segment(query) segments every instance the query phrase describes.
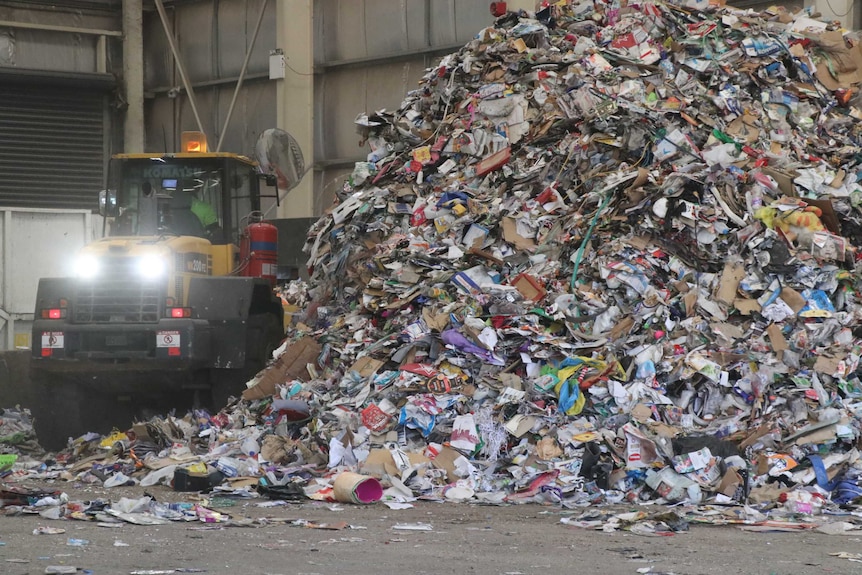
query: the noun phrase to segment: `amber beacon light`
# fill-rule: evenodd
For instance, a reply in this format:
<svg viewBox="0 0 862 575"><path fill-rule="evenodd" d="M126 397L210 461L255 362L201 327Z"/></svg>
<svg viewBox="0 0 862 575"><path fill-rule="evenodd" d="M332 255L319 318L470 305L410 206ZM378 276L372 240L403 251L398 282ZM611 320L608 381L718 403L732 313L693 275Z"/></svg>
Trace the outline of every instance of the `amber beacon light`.
<svg viewBox="0 0 862 575"><path fill-rule="evenodd" d="M183 152L190 153L207 153L207 140L204 133L197 131L190 131L188 132L183 132L181 138L181 148Z"/></svg>

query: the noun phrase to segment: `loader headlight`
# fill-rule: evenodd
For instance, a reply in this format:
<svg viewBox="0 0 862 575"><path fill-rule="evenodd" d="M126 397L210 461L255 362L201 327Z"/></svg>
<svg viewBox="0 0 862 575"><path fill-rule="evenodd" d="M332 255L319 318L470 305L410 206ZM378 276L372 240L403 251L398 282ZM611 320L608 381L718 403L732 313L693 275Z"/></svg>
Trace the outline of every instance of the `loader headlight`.
<svg viewBox="0 0 862 575"><path fill-rule="evenodd" d="M138 273L145 279L155 279L163 277L167 271L167 261L162 257L154 254L141 257L138 262Z"/></svg>
<svg viewBox="0 0 862 575"><path fill-rule="evenodd" d="M79 255L74 266L74 272L76 276L82 279L89 279L94 277L99 273L100 267L100 262L94 255Z"/></svg>

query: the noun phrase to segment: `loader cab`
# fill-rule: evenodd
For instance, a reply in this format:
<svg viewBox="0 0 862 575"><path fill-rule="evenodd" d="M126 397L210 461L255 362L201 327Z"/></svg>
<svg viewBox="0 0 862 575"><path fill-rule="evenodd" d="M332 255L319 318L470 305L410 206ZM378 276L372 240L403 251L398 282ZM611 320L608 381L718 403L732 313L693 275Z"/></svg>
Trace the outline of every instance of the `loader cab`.
<svg viewBox="0 0 862 575"><path fill-rule="evenodd" d="M100 197L101 210L110 220L106 235L115 237L176 235L202 237L214 244L238 244L241 230L247 223L246 218L252 213L260 210L259 179L255 162L243 156L227 153L184 152L177 154L162 155L138 154L118 154L111 159L109 167L109 190Z"/></svg>

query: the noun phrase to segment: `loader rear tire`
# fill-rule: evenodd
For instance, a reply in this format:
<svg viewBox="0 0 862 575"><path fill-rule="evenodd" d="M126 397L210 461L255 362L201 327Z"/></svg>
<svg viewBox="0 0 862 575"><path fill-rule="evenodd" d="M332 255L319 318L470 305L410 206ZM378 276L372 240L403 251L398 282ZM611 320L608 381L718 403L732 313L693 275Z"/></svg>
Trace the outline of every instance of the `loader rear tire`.
<svg viewBox="0 0 862 575"><path fill-rule="evenodd" d="M42 376L33 380L43 399L42 405L35 411L35 427L40 446L49 451L60 451L68 445L70 439L76 438L88 431L85 413L86 397L82 389L78 384L57 381L47 376Z"/></svg>
<svg viewBox="0 0 862 575"><path fill-rule="evenodd" d="M130 428L135 418L136 401L119 401L117 396L106 393L85 384L78 379L56 374L46 374L31 377L32 382L43 401L33 414L36 418L35 429L41 446L50 451L57 451L66 448L70 439L75 439L89 432L105 435L116 429L124 431Z"/></svg>

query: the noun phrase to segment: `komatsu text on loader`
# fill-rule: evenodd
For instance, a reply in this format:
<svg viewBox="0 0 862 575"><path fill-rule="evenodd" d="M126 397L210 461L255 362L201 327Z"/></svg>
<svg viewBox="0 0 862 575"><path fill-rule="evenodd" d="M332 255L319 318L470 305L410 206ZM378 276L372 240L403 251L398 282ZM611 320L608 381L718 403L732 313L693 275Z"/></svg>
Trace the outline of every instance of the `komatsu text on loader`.
<svg viewBox="0 0 862 575"><path fill-rule="evenodd" d="M55 437L69 437L88 431L105 432L136 408L153 401L167 407L189 397L218 410L230 395L239 395L245 382L261 369L284 335L282 300L274 292L277 263L277 228L261 220L261 175L254 160L236 154L207 152L204 134L183 133L181 154L118 154L109 161L109 189L100 194L100 211L106 218L106 236L82 248L71 277L40 279L32 335L31 378L46 390L44 399L53 407L43 425Z"/></svg>

